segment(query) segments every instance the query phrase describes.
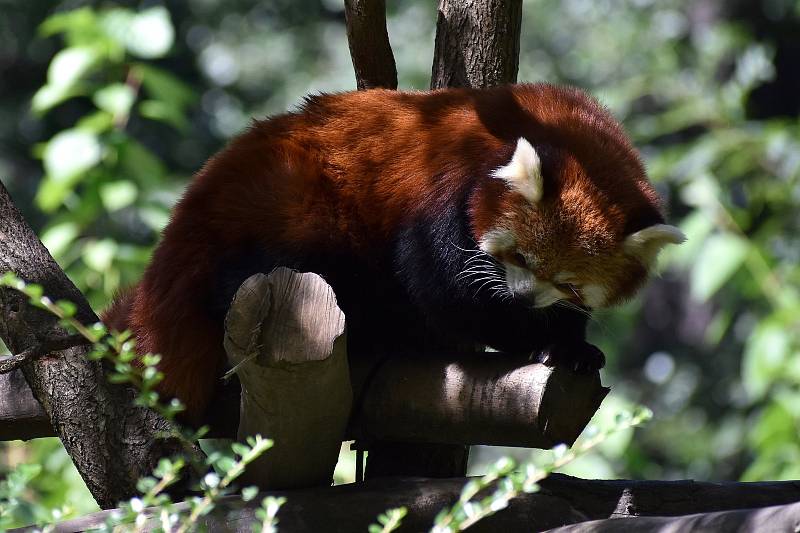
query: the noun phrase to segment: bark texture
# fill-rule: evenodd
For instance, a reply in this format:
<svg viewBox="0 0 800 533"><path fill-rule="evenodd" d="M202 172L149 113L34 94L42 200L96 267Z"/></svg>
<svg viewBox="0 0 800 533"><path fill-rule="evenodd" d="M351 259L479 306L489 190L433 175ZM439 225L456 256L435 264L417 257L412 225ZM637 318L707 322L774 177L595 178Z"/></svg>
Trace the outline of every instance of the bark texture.
<svg viewBox="0 0 800 533"><path fill-rule="evenodd" d="M689 481L645 482L627 480L599 481L577 479L562 475L555 475L543 482L541 492L522 495L512 500L507 508L471 527L470 532L530 533L565 526L558 532L621 531L706 531L710 532L745 531L795 531L800 515L800 491L800 486L795 482L713 484ZM343 532L363 531L387 508L406 506L409 511L398 532L428 531L438 511L456 500L467 479L406 479L392 478L327 488L265 493L286 496L287 501L277 515L280 531ZM254 508L262 499L258 496L244 509L235 507L242 501L235 497L227 497L222 506L233 511L209 516L204 523L213 531L252 531ZM65 533L85 530L103 523L107 513L98 513L58 525L56 531ZM643 489L657 494L658 498L643 498L636 507L630 505L629 493L639 494ZM677 515L704 512L690 516Z"/></svg>
<svg viewBox="0 0 800 533"><path fill-rule="evenodd" d="M518 69L522 7L522 0L440 0L439 5L431 84L432 89L448 87L467 87L480 88L516 82Z"/></svg>
<svg viewBox="0 0 800 533"><path fill-rule="evenodd" d="M178 449L177 443L157 438L157 432L168 429L168 423L152 412L131 406L132 391L107 383L100 364L86 359L88 346L79 346L46 355L23 365L22 371L33 394L40 404L98 504L104 508L113 507L122 499L134 495L136 481L150 471L160 457ZM84 298L53 259L17 210L4 186L0 183L0 273L10 271L26 281L43 286L45 294L54 299L66 299L78 305L77 319L86 324L95 323L98 319ZM25 295L10 289L0 290L0 336L12 352L18 353L37 345L46 338L66 334L52 315L28 305Z"/></svg>
<svg viewBox="0 0 800 533"><path fill-rule="evenodd" d="M381 87L391 89L396 89L398 84L396 66L388 35L386 24L386 14L385 0L345 0L345 14L349 47L355 73L358 90Z"/></svg>

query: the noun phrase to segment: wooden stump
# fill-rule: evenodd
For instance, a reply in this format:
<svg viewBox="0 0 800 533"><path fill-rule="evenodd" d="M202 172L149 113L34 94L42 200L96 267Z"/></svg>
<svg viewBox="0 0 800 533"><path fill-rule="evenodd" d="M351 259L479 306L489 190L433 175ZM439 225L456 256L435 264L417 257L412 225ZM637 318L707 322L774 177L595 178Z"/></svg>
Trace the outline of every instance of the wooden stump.
<svg viewBox="0 0 800 533"><path fill-rule="evenodd" d="M344 338L344 316L329 285L316 274L295 272L285 268L278 268L269 275L257 274L245 281L237 292L226 318L225 349L242 386L238 440L257 433L274 441L274 446L248 468L241 481L272 489L330 485L351 408L352 394Z"/></svg>

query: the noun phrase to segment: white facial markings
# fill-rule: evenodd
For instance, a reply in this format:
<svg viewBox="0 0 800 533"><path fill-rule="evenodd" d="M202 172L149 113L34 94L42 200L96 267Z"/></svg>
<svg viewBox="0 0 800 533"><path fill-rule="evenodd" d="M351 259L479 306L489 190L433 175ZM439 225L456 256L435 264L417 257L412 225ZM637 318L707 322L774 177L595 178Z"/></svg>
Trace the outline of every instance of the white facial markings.
<svg viewBox="0 0 800 533"><path fill-rule="evenodd" d="M582 287L583 300L589 308L600 308L605 306L607 301L608 295L606 288L600 285L594 284L587 284Z"/></svg>
<svg viewBox="0 0 800 533"><path fill-rule="evenodd" d="M485 233L479 243L479 248L486 253L496 256L504 250L508 250L514 247L516 243L516 236L512 230L503 228L495 228Z"/></svg>
<svg viewBox="0 0 800 533"><path fill-rule="evenodd" d="M509 263L504 263L506 274L506 283L509 289L513 294L524 297L533 297L538 284L536 279L532 272L525 268Z"/></svg>
<svg viewBox="0 0 800 533"><path fill-rule="evenodd" d="M501 228L494 228L484 234L479 243L481 250L495 257L498 261L502 261L505 272L505 282L511 294L529 300L535 308L544 308L563 300L571 300L580 299L588 307L597 308L605 306L608 296L606 288L597 284L580 284L578 275L569 271L564 271L553 274L552 281L537 279L531 269L537 258L518 251L516 247L516 237L512 230ZM526 264L524 265L504 260L517 254L524 255Z"/></svg>
<svg viewBox="0 0 800 533"><path fill-rule="evenodd" d="M493 171L492 175L496 178L502 179L515 191L519 193L529 201L534 204L541 200L543 191L543 180L541 172L541 161L533 146L524 138L519 138L515 151L509 163Z"/></svg>
<svg viewBox="0 0 800 533"><path fill-rule="evenodd" d="M552 284L552 283L540 281L537 285L534 296L534 308L540 308L547 307L565 298L565 294Z"/></svg>

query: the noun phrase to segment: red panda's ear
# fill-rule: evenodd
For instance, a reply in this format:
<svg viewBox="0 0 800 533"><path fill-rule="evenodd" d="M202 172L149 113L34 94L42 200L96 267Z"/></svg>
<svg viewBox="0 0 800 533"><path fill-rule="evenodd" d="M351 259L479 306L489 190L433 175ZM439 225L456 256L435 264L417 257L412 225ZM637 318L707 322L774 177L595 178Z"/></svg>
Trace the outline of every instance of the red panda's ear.
<svg viewBox="0 0 800 533"><path fill-rule="evenodd" d="M651 264L660 250L668 244L679 244L685 241L686 237L681 230L674 226L663 224L655 224L631 234L626 237L623 244L624 250L629 254L640 260L647 266Z"/></svg>
<svg viewBox="0 0 800 533"><path fill-rule="evenodd" d="M519 193L532 203L536 203L541 199L543 191L543 181L541 171L541 163L535 148L524 138L519 138L514 153L510 162L504 166L497 169L492 173L494 177L502 179L509 185L511 189Z"/></svg>

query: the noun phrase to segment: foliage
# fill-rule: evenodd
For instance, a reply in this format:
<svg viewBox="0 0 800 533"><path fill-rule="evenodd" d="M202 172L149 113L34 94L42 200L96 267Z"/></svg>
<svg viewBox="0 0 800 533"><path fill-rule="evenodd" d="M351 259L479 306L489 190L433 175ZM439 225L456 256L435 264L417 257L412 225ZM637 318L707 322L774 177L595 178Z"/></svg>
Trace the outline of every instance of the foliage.
<svg viewBox="0 0 800 533"><path fill-rule="evenodd" d="M402 519L407 515L408 511L406 507L400 507L388 510L377 517L378 524L371 524L368 528L368 533L389 533L399 528L402 523Z"/></svg>
<svg viewBox="0 0 800 533"><path fill-rule="evenodd" d="M511 458L503 457L494 464L487 474L466 484L462 490L459 500L451 507L442 510L436 518L431 533L453 533L467 529L479 521L507 507L511 499L524 492L531 493L539 490L538 482L546 478L550 473L561 468L577 459L605 441L613 434L638 426L652 418L652 412L645 408L639 408L633 413L623 411L616 416L613 424L600 431L594 426L588 427L584 434L585 440L576 444L571 449L564 445L557 446L551 450L552 456L539 467L532 461L519 466ZM496 487L492 493L485 494L490 487Z"/></svg>
<svg viewBox="0 0 800 533"><path fill-rule="evenodd" d="M32 111L39 116L57 111L66 101L77 98L91 102L70 127L63 129L35 148L45 170L35 197L35 204L50 217L41 239L95 306L106 300L106 295L136 280L149 256L149 246L166 222L175 195L163 195L169 169L130 132L129 124L135 119L159 121L184 132L188 125L187 110L195 99L194 91L170 73L151 62L168 54L173 45L175 30L165 7L153 7L137 13L124 7L98 11L85 7L77 10L58 13L46 19L39 28L41 36L61 35L66 45L53 56L47 71L47 82L32 97ZM118 221L131 219L138 228L138 235L125 234L130 224L120 228Z"/></svg>
<svg viewBox="0 0 800 533"><path fill-rule="evenodd" d="M152 476L140 479L136 485L142 496L121 503L119 512L111 514L106 526L108 530L127 529L127 524L133 523L133 531L143 530L152 515L156 515L162 531L184 533L197 527L199 520L214 509L219 499L230 491L234 482L244 471L245 467L272 446L272 442L257 435L246 438L247 443L232 443L230 453L217 452L209 454L200 465L190 449L205 432L206 428L193 431L181 427L174 419L184 408L176 398L164 405L154 388L164 377L156 368L160 359L157 355L147 354L138 359L139 364L132 364L137 357L129 332L109 333L101 322L86 326L74 317L77 309L74 303L65 300L53 301L44 294L41 286L26 283L11 272L6 272L0 279L0 286L18 290L27 296L30 304L58 317L62 326L77 333L91 343L92 349L88 356L92 360L109 362L111 366L106 376L113 383L126 383L134 385L137 391L136 404L156 411L171 423L171 436L180 440L188 450L184 457L161 459ZM60 518L64 514L59 510L52 510L48 516L42 516L41 507L33 507L20 504L19 498L29 482L41 471L39 465L20 465L0 487L0 520L12 524L33 511L39 516L29 516L36 521L48 523ZM196 470L204 469L208 472L201 478L198 489L203 495L189 498L182 509L176 508L165 490L185 475L186 458ZM263 527L268 530L281 503L275 499L264 502ZM245 501L252 499L258 492L254 486L242 490L242 496Z"/></svg>

